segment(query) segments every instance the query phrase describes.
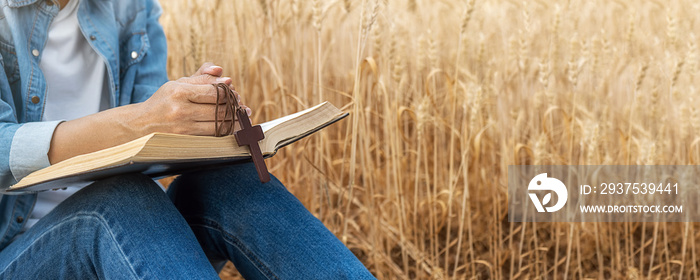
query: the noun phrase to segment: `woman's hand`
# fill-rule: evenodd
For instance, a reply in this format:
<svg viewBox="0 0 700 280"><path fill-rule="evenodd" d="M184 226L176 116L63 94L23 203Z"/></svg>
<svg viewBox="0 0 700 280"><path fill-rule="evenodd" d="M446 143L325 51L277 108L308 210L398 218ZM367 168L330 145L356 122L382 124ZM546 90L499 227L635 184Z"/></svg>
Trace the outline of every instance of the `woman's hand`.
<svg viewBox="0 0 700 280"><path fill-rule="evenodd" d="M150 98L139 106L133 122L137 134L144 135L154 132L161 132L182 134L211 136L215 134L216 125L214 121L217 101L219 102L218 111L218 120L224 120L226 110L224 92L218 92L219 96L217 100L217 89L211 84L223 83L230 85L232 80L227 77L221 77L222 68L206 62L194 75L166 83ZM250 109L244 106L238 95L239 105L250 114ZM231 122L233 116L229 114L227 122Z"/></svg>
<svg viewBox="0 0 700 280"><path fill-rule="evenodd" d="M184 77L177 80L177 81L186 83L197 84L209 84L220 83L222 82L230 86L235 90L235 89L231 84L232 80L228 77L220 78L223 73L223 67L217 66L210 62L205 62L191 77ZM236 91L236 97L242 109L246 110L248 116L252 115L252 110L243 103L240 95ZM211 81L210 77L215 77L217 78L214 83Z"/></svg>
<svg viewBox="0 0 700 280"><path fill-rule="evenodd" d="M168 82L162 86L145 102L118 107L81 118L61 123L56 127L48 154L50 163L56 163L74 156L92 152L124 143L154 132L161 132L194 135L215 135L216 125L214 121L217 101L217 90L212 84L224 83L230 86L232 79L227 77L221 77L224 69L210 63L206 63L191 76ZM218 118L220 120L224 119L226 100L220 92ZM240 96L237 96L241 106L250 115L252 111L241 102ZM230 115L226 121L233 121Z"/></svg>

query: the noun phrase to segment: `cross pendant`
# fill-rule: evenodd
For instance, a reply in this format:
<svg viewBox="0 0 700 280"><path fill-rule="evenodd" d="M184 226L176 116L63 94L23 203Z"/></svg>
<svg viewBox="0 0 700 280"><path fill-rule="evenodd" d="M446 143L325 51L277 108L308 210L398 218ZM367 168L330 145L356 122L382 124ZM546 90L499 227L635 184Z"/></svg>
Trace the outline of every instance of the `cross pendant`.
<svg viewBox="0 0 700 280"><path fill-rule="evenodd" d="M270 174L265 164L263 156L258 142L264 138L264 134L260 125L252 126L249 118L245 112L245 110L238 109L236 112L241 129L235 132L234 135L239 146L248 146L251 153L251 156L261 182L265 183L270 181Z"/></svg>

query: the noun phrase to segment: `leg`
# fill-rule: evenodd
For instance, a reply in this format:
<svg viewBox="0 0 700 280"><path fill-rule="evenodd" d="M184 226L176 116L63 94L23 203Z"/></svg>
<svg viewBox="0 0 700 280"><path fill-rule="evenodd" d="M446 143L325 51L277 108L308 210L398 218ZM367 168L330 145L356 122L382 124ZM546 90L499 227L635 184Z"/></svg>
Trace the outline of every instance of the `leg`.
<svg viewBox="0 0 700 280"><path fill-rule="evenodd" d="M241 164L233 166L182 175L172 183L167 193L188 222L208 256L212 259L230 259L246 279L374 279L359 260L275 178L264 184L260 183L253 164Z"/></svg>
<svg viewBox="0 0 700 280"><path fill-rule="evenodd" d="M7 279L219 279L185 221L163 191L148 177L138 174L113 177L97 182L79 191L62 203L6 248L0 252L0 278Z"/></svg>

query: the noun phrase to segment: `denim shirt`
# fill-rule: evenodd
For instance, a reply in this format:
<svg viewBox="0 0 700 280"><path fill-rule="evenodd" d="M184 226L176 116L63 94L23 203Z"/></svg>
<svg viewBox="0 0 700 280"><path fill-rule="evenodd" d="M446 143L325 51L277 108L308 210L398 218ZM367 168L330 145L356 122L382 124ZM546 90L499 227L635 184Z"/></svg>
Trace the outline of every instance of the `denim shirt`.
<svg viewBox="0 0 700 280"><path fill-rule="evenodd" d="M45 79L39 66L51 21L59 11L58 0L0 0L0 193L30 173L50 165L47 155L53 133L59 121L41 122L47 88ZM158 19L163 10L155 0L81 0L78 12L79 26L87 41L106 63L109 79L112 107L145 101L167 80L166 65L167 56L166 39ZM36 201L36 194L0 195L0 250L7 246L22 227Z"/></svg>

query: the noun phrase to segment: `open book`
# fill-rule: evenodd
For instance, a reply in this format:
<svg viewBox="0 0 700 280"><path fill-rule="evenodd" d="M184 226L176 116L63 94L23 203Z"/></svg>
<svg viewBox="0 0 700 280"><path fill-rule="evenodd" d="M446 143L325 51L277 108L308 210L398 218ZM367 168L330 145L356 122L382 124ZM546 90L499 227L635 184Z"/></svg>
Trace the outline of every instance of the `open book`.
<svg viewBox="0 0 700 280"><path fill-rule="evenodd" d="M217 165L249 161L251 157L247 146L239 146L233 135L221 137L195 136L161 133L153 133L127 143L95 152L74 157L29 174L7 190L9 194L15 192L20 193L52 189L89 182L124 173L139 172L155 177L170 175L199 168L205 168ZM271 157L282 147L301 139L349 115L329 103L325 102L309 109L261 124L265 137L259 144L264 157Z"/></svg>

